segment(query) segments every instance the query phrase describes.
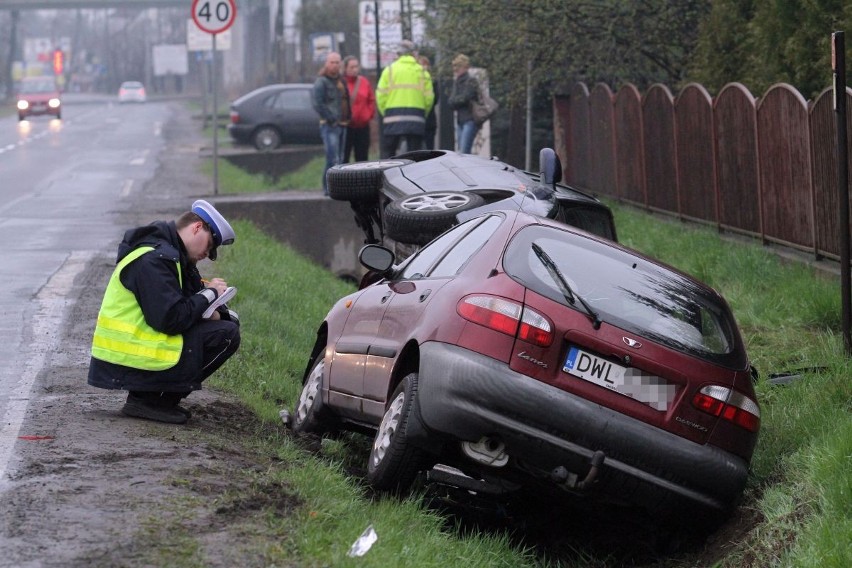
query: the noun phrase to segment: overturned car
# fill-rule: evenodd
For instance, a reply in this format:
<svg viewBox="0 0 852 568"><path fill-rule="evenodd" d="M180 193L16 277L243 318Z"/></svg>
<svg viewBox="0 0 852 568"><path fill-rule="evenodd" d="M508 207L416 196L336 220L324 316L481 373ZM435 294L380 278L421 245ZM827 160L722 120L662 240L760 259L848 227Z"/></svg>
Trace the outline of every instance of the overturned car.
<svg viewBox="0 0 852 568"><path fill-rule="evenodd" d="M540 151L540 170L537 174L521 170L499 160L445 150L426 150L409 152L384 160L337 165L328 170L327 177L330 198L351 202L357 225L364 231L367 243L393 242L411 245L424 245L458 222L460 213L465 218L485 211L501 209L517 210L556 220L610 240L616 240L616 232L611 211L595 197L561 183L562 167L559 158L552 149L546 148Z"/></svg>

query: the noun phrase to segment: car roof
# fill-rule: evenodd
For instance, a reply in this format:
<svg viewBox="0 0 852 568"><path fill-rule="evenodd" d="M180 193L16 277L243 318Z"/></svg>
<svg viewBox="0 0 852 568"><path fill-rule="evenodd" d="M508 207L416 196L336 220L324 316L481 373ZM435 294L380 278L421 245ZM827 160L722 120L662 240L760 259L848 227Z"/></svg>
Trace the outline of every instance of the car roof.
<svg viewBox="0 0 852 568"><path fill-rule="evenodd" d="M126 81L121 84L121 87L127 88L128 87L135 87L133 88L143 87L142 83L138 81Z"/></svg>
<svg viewBox="0 0 852 568"><path fill-rule="evenodd" d="M284 90L293 89L312 89L313 85L309 83L278 83L264 86L251 91L233 101L233 104L239 104L243 102L259 96Z"/></svg>

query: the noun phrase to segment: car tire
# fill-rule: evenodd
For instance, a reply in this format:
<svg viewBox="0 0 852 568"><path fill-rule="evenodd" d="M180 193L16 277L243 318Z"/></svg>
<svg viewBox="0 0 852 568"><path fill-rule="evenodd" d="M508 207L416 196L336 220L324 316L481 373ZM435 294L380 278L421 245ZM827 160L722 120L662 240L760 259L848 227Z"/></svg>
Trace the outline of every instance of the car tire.
<svg viewBox="0 0 852 568"><path fill-rule="evenodd" d="M255 131L252 137L253 143L257 150L264 152L276 149L281 145L281 136L277 129L271 126L262 126Z"/></svg>
<svg viewBox="0 0 852 568"><path fill-rule="evenodd" d="M386 235L393 240L407 244L424 245L441 233L456 224L456 215L461 212L479 207L485 204L485 199L478 194L466 192L443 191L445 192L430 192L411 196L393 201L385 209L384 223Z"/></svg>
<svg viewBox="0 0 852 568"><path fill-rule="evenodd" d="M418 373L410 373L401 382L392 395L380 425L376 433L368 460L366 480L372 488L378 491L402 494L408 491L425 463L423 450L414 446L407 438L406 432L409 420L412 414L418 386Z"/></svg>
<svg viewBox="0 0 852 568"><path fill-rule="evenodd" d="M327 184L330 198L337 200L355 202L376 201L382 186L383 172L388 169L413 163L413 160L401 159L388 159L386 160L358 162L332 166L327 172Z"/></svg>
<svg viewBox="0 0 852 568"><path fill-rule="evenodd" d="M321 434L335 430L335 422L328 408L324 405L321 394L325 362L324 357L320 353L306 379L293 413L291 428L297 434L306 434L310 433Z"/></svg>

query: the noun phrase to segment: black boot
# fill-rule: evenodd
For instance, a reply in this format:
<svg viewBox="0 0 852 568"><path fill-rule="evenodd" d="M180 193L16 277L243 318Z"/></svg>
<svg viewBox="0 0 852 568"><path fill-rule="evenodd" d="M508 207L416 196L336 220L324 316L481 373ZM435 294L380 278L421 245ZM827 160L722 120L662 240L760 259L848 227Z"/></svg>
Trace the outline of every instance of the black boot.
<svg viewBox="0 0 852 568"><path fill-rule="evenodd" d="M133 391L128 394L127 400L122 410L125 415L167 423L180 424L187 423L188 416L173 406L166 406L160 399L160 393L139 392Z"/></svg>
<svg viewBox="0 0 852 568"><path fill-rule="evenodd" d="M180 406L180 402L191 393L189 392L163 392L161 395L161 399L164 406L175 409L184 414L187 419L191 418L191 411Z"/></svg>

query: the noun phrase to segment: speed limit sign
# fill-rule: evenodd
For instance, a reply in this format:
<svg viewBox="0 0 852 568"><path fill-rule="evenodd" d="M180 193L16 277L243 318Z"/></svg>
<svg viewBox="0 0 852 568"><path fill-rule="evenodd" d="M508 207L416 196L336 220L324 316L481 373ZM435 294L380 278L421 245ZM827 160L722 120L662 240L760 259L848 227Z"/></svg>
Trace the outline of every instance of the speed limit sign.
<svg viewBox="0 0 852 568"><path fill-rule="evenodd" d="M234 22L236 14L236 5L235 0L193 0L192 7L192 17L198 28L205 32L212 34L218 34L227 30Z"/></svg>

